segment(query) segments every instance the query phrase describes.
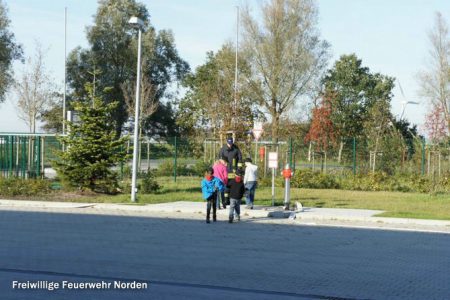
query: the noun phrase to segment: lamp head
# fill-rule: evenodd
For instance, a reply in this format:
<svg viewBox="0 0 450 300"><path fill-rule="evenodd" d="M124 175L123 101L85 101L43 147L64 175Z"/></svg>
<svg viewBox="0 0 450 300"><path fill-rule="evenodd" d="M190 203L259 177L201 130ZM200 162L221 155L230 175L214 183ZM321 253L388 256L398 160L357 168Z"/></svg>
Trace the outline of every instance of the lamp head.
<svg viewBox="0 0 450 300"><path fill-rule="evenodd" d="M130 18L128 22L131 26L135 28L142 29L144 26L144 22L142 20L135 16L134 16Z"/></svg>

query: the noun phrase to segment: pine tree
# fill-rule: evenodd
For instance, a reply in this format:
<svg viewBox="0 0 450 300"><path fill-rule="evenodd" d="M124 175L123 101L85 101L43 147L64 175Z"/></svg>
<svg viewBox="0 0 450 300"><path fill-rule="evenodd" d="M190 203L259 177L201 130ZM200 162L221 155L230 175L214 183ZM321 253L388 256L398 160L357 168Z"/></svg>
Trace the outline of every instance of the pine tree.
<svg viewBox="0 0 450 300"><path fill-rule="evenodd" d="M111 169L127 157L124 145L128 137L117 138L116 133L116 122L112 117L113 113L118 105L118 101L106 105L100 97L96 97L91 86L86 87L90 99L74 102L73 106L78 118L77 122L68 122L68 136L60 137L60 141L64 143L66 150L58 153L58 159L55 163L55 167L59 174L68 184L81 190L89 189L96 192L107 193L114 193L117 191L118 183L117 173Z"/></svg>

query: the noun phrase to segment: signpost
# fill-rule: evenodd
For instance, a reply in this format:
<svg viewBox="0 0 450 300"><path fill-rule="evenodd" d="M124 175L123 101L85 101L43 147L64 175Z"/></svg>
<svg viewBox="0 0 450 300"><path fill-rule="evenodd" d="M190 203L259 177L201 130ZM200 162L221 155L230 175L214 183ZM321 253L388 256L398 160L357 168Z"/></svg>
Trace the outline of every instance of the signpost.
<svg viewBox="0 0 450 300"><path fill-rule="evenodd" d="M256 165L257 159L257 149L258 141L261 136L263 132L263 123L261 122L255 122L254 125L254 127L252 131L253 135L255 139L255 158L254 162Z"/></svg>
<svg viewBox="0 0 450 300"><path fill-rule="evenodd" d="M272 170L272 206L274 206L275 191L275 187L274 183L275 179L275 171L278 167L278 153L276 152L269 152L268 155L268 165Z"/></svg>

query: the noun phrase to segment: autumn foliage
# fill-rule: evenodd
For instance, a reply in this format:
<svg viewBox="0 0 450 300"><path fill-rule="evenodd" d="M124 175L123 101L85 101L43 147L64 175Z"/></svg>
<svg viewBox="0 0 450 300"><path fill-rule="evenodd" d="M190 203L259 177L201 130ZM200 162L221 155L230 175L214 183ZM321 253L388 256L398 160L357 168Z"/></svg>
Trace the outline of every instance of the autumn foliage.
<svg viewBox="0 0 450 300"><path fill-rule="evenodd" d="M336 144L336 134L334 126L331 120L331 116L332 110L331 101L332 97L330 96L324 95L321 104L312 110L312 119L310 129L308 133L305 138L306 142L314 142L318 148L326 151L329 146Z"/></svg>
<svg viewBox="0 0 450 300"><path fill-rule="evenodd" d="M426 116L425 124L424 125L428 135L430 139L433 143L437 144L445 140L449 135L447 128L446 120L445 118L444 109L440 103L436 103L438 104L434 104L430 111Z"/></svg>

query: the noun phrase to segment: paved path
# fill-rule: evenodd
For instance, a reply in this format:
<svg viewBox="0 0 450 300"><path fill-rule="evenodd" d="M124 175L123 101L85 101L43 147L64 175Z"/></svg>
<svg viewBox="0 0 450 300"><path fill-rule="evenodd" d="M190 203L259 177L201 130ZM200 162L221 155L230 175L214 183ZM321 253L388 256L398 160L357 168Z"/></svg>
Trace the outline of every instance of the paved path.
<svg viewBox="0 0 450 300"><path fill-rule="evenodd" d="M126 211L94 211L86 206L84 215L79 208L39 209L17 212L17 208L0 210L0 299L236 299L450 299L450 235L446 234L305 226L287 219L245 218L241 223L229 224L223 221L205 225L203 215L196 213L145 213ZM93 282L136 281L149 284L147 289L137 291L125 290L96 290L18 291L11 288L12 280Z"/></svg>

